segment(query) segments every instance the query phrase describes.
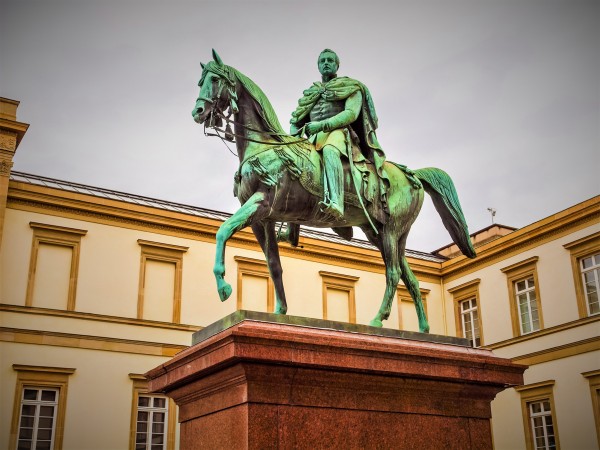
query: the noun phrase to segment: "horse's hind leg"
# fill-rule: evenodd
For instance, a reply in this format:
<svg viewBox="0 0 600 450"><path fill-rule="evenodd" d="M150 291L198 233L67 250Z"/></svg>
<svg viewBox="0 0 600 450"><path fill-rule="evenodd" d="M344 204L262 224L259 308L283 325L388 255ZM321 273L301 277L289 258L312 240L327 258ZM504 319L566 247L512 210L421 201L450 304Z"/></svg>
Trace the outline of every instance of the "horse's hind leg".
<svg viewBox="0 0 600 450"><path fill-rule="evenodd" d="M242 207L221 225L216 235L216 255L213 270L216 279L219 296L222 302L227 300L231 294L232 290L230 284L225 281L225 262L224 264L226 242L234 233L260 219L261 213L261 208L265 212L265 193L261 192L255 192L242 206Z"/></svg>
<svg viewBox="0 0 600 450"><path fill-rule="evenodd" d="M383 327L382 321L387 319L390 314L393 301L396 296L397 286L400 279L401 273L400 261L398 249L398 238L397 234L384 229L381 241L382 254L386 268L386 287L383 300L376 317L370 322L370 326Z"/></svg>
<svg viewBox="0 0 600 450"><path fill-rule="evenodd" d="M253 223L252 228L254 233L265 255L271 278L274 284L276 296L276 303L274 311L277 314L286 314L287 310L287 306L282 277L282 270L277 239L275 228L275 223L271 221L262 221L264 222Z"/></svg>
<svg viewBox="0 0 600 450"><path fill-rule="evenodd" d="M412 298L415 305L419 323L419 329L421 332L428 333L430 328L428 322L424 309L418 280L412 271L406 259L404 252L405 249L406 235L402 240L400 247L400 258L401 278Z"/></svg>

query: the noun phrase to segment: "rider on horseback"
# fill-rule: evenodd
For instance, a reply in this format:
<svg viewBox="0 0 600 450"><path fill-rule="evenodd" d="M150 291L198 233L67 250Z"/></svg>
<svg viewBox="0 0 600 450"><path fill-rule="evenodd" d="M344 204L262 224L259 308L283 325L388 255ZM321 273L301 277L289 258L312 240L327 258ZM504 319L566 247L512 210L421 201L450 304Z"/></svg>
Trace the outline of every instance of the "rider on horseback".
<svg viewBox="0 0 600 450"><path fill-rule="evenodd" d="M338 220L342 220L344 213L344 177L341 154L350 159L354 158L352 150L352 142L359 145L363 161L374 164L377 172L380 196L384 209L387 209L386 194L390 182L383 169L385 155L376 138L377 118L372 99L368 90L362 83L347 77L336 77L339 66L339 59L336 53L329 49L324 49L318 57L318 66L323 81L314 83L311 87L304 91L297 108L292 114L291 125L291 135L297 135L304 130L317 150L322 152L325 171L325 195L321 204L322 210Z"/></svg>

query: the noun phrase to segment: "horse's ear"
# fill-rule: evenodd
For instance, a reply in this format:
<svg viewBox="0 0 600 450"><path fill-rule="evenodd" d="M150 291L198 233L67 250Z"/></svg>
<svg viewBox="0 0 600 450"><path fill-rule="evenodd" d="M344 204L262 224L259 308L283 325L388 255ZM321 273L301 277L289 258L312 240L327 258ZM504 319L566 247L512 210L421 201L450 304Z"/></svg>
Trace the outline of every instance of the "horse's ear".
<svg viewBox="0 0 600 450"><path fill-rule="evenodd" d="M222 60L215 50L213 49L212 48L212 53L214 61L220 66L223 66L224 64Z"/></svg>
<svg viewBox="0 0 600 450"><path fill-rule="evenodd" d="M200 64L200 65L203 70L204 70L205 66L201 61Z"/></svg>

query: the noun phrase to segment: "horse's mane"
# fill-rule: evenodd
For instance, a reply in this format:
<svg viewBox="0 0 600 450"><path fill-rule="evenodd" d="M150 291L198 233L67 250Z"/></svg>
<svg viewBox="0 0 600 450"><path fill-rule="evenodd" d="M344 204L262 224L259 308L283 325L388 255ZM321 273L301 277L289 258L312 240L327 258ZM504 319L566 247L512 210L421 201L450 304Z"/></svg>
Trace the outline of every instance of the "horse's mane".
<svg viewBox="0 0 600 450"><path fill-rule="evenodd" d="M276 133L275 139L279 140L282 144L286 144L295 150L308 151L307 145L298 142L298 138L290 135L283 129L273 108L267 97L258 85L245 75L238 70L230 66L227 66L239 81L251 97L256 101L259 106L258 111L268 132Z"/></svg>

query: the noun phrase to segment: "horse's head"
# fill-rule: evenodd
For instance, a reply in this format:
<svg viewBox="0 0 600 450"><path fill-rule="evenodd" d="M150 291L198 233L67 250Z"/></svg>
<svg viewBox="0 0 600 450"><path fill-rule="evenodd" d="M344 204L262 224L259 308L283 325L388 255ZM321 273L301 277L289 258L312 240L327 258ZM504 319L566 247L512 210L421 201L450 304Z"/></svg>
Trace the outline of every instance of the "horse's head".
<svg viewBox="0 0 600 450"><path fill-rule="evenodd" d="M199 82L200 92L193 110L192 115L195 121L200 124L204 123L211 116L208 126L212 126L216 123L220 122L219 118L229 106L233 113L237 112L237 96L235 88L235 78L230 67L225 65L213 48L213 60L205 65L201 63L203 71Z"/></svg>

